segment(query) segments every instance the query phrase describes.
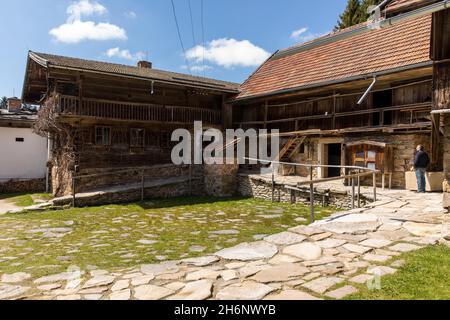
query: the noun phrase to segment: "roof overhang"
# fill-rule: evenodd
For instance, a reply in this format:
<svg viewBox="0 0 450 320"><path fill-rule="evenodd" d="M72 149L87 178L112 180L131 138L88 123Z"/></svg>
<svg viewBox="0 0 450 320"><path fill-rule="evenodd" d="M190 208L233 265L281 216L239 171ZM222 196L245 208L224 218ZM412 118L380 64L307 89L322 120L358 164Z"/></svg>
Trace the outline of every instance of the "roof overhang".
<svg viewBox="0 0 450 320"><path fill-rule="evenodd" d="M41 57L37 54L30 51L29 54L29 59L36 63L42 67L48 69L55 69L64 70L87 73L105 75L120 78L127 79L131 79L149 82L172 85L182 86L188 88L194 88L213 91L223 93L236 94L240 93L239 88L233 89L228 88L219 84L216 85L207 83L207 82L199 80L194 82L187 81L180 78L173 81L169 81L156 78L143 77L135 76L136 75L119 74L111 72L101 71L84 68L66 66L54 65L49 61Z"/></svg>
<svg viewBox="0 0 450 320"><path fill-rule="evenodd" d="M386 70L374 73L365 74L341 79L320 82L281 90L274 91L256 95L253 95L236 99L232 101L238 103L255 99L264 98L268 98L274 96L299 92L304 91L311 89L315 89L350 82L361 80L371 80L375 77L379 78L385 76L407 71L425 68L430 67L434 64L431 60L426 62L415 64L405 66Z"/></svg>

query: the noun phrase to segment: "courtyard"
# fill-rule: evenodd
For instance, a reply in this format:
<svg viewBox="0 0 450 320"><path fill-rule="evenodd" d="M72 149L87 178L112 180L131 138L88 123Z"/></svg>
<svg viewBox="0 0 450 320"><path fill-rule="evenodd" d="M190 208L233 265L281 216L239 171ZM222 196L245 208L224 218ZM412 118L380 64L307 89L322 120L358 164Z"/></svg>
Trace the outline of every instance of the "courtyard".
<svg viewBox="0 0 450 320"><path fill-rule="evenodd" d="M41 276L64 271L73 264L83 269L90 268L99 268L111 271L117 269L169 260L177 260L212 253L239 243L260 240L267 236L301 224L309 224L309 208L302 205L291 205L244 198L214 199L200 197L153 201L123 205L116 205L55 211L14 214L0 216L0 273L26 272L35 276ZM30 205L27 194L10 198L13 203ZM316 207L318 218L330 215L334 209Z"/></svg>
<svg viewBox="0 0 450 320"><path fill-rule="evenodd" d="M263 300L371 299L448 299L450 282L445 262L450 260L449 239L450 216L440 205L442 194L430 193L425 195L399 190L386 190L379 194L380 200L355 210L341 211L331 208L316 208L318 220L310 225L308 207L246 198L213 199L209 198L182 198L131 204L41 212L8 214L0 217L1 270L0 299L63 300L158 300L162 299L179 300Z"/></svg>

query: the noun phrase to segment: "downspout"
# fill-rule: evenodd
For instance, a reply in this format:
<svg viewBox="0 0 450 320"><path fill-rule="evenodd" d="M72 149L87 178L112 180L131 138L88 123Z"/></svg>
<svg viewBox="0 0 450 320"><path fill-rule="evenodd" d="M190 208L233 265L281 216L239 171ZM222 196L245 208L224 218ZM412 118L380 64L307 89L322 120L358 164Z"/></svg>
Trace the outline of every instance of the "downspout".
<svg viewBox="0 0 450 320"><path fill-rule="evenodd" d="M356 104L361 105L364 101L375 85L377 81L377 77L375 75L372 82L370 85L363 95Z"/></svg>
<svg viewBox="0 0 450 320"><path fill-rule="evenodd" d="M393 0L385 0L382 2L371 11L371 13L372 15L376 13L378 11L382 12L381 11L388 3L392 1Z"/></svg>

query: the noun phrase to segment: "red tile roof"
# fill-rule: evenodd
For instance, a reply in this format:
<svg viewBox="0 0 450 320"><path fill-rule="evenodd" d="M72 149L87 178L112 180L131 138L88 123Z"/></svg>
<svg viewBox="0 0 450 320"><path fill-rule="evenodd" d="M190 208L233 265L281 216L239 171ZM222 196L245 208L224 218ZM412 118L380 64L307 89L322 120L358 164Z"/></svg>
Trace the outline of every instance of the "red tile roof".
<svg viewBox="0 0 450 320"><path fill-rule="evenodd" d="M439 0L392 0L386 7L386 11L389 12L394 12L402 10L411 8L412 9L416 8L433 3L433 2L437 2Z"/></svg>
<svg viewBox="0 0 450 320"><path fill-rule="evenodd" d="M370 75L388 70L429 62L431 23L431 14L419 18L407 20L401 23L390 27L358 33L350 37L337 39L333 42L327 41L320 43L322 41L345 34L349 30L344 30L303 45L280 51L262 65L241 87L241 92L236 99L267 95L292 89L300 89L330 81L346 81L357 76ZM352 27L353 31L359 27ZM360 27L365 28L364 23Z"/></svg>

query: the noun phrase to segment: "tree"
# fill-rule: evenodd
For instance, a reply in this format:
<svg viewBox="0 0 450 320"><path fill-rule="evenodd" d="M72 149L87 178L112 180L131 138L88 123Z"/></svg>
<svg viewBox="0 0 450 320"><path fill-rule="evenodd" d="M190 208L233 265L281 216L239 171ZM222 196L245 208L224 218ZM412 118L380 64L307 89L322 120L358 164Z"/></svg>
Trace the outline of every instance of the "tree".
<svg viewBox="0 0 450 320"><path fill-rule="evenodd" d="M369 7L372 6L376 6L380 4L383 0L362 0L360 10L360 22L365 22L370 16L370 14L368 12Z"/></svg>
<svg viewBox="0 0 450 320"><path fill-rule="evenodd" d="M335 27L335 31L350 27L359 23L360 23L361 17L361 5L359 1L360 0L348 0L348 2L345 10L340 16L337 24Z"/></svg>
<svg viewBox="0 0 450 320"><path fill-rule="evenodd" d="M0 100L0 109L6 109L7 107L7 99L8 98L4 97Z"/></svg>
<svg viewBox="0 0 450 320"><path fill-rule="evenodd" d="M365 22L370 16L367 9L371 6L375 6L380 4L384 0L348 0L347 6L343 14L339 18L338 24L335 27L335 31L350 27L355 25L361 23Z"/></svg>

